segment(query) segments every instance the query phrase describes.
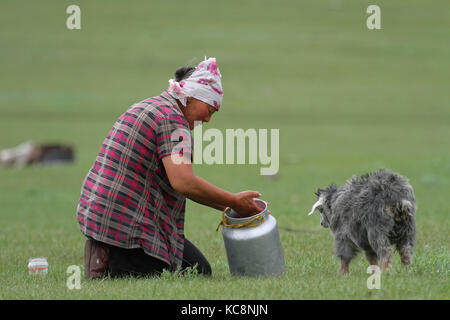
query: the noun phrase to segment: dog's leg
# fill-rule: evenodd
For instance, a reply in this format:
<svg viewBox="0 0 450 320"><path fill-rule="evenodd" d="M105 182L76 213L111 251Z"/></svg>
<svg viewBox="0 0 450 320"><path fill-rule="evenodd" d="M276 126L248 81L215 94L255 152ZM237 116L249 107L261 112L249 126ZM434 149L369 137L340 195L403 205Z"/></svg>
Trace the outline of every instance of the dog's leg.
<svg viewBox="0 0 450 320"><path fill-rule="evenodd" d="M392 249L391 244L387 235L383 234L383 231L374 229L368 233L368 238L370 245L372 249L376 254L378 258L378 264L381 270L381 271L385 271L390 268L391 268L392 264Z"/></svg>
<svg viewBox="0 0 450 320"><path fill-rule="evenodd" d="M344 275L348 274L349 272L349 265L351 261L357 253L353 244L351 241L345 238L344 239L340 238L335 238L335 247L336 255L341 261L341 265L339 270L339 274Z"/></svg>
<svg viewBox="0 0 450 320"><path fill-rule="evenodd" d="M339 274L342 275L347 275L349 272L349 268L350 260L341 259L341 265L339 270L338 271Z"/></svg>
<svg viewBox="0 0 450 320"><path fill-rule="evenodd" d="M413 259L413 254L416 237L415 222L411 218L403 227L405 231L402 237L397 241L396 246L401 258L402 264L405 266L411 264Z"/></svg>
<svg viewBox="0 0 450 320"><path fill-rule="evenodd" d="M413 259L413 247L409 245L403 245L405 246L399 245L397 245L397 248L399 252L401 259L402 264L405 266L411 264Z"/></svg>
<svg viewBox="0 0 450 320"><path fill-rule="evenodd" d="M378 258L375 252L371 251L367 250L369 251L365 251L365 254L366 258L370 265L378 265Z"/></svg>
<svg viewBox="0 0 450 320"><path fill-rule="evenodd" d="M381 269L382 272L386 271L392 267L392 248L390 247L382 247L384 248L379 248L379 252L378 254L380 258L379 261L379 265Z"/></svg>

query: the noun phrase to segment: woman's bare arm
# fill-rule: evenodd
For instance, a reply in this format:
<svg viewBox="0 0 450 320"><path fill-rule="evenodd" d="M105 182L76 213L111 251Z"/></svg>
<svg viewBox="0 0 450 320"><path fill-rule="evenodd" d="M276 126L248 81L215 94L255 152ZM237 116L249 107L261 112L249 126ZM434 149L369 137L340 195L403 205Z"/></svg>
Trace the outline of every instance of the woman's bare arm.
<svg viewBox="0 0 450 320"><path fill-rule="evenodd" d="M192 164L183 162L181 156L174 156L176 161L172 161L172 156L167 156L162 159L163 164L172 187L178 192L184 195L190 199L201 204L223 211L227 207L232 208L242 216L250 216L259 212L259 207L254 203L253 199L261 196L260 192L252 191L246 191L235 194L222 189L215 186L204 179L195 175L192 169Z"/></svg>

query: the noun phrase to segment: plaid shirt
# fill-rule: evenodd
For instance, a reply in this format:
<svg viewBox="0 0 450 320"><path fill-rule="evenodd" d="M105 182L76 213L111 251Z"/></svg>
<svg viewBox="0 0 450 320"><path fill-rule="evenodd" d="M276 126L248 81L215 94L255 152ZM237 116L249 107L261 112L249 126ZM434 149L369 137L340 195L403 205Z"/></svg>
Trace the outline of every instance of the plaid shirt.
<svg viewBox="0 0 450 320"><path fill-rule="evenodd" d="M174 268L182 264L184 241L185 196L178 193L171 187L161 159L171 154L175 147L183 138L171 142L171 135L175 129L182 129L190 133L188 138L192 140L189 125L174 98L165 92L159 96L142 101L133 105L118 119L105 139L94 164L88 173L83 183L77 211L79 225L82 233L87 236L108 244L125 248L141 248L148 254L164 261ZM184 149L187 156L192 157L192 148Z"/></svg>

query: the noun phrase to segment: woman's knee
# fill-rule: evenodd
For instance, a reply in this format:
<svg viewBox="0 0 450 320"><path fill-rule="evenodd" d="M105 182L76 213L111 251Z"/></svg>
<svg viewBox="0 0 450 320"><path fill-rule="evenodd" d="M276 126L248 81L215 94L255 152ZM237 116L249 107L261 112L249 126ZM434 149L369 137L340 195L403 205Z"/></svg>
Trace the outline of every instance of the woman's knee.
<svg viewBox="0 0 450 320"><path fill-rule="evenodd" d="M199 274L208 275L212 275L212 270L210 265L208 261L197 247L190 242L189 240L185 239L185 245L183 255L183 259L182 268L183 270L189 268L195 268Z"/></svg>

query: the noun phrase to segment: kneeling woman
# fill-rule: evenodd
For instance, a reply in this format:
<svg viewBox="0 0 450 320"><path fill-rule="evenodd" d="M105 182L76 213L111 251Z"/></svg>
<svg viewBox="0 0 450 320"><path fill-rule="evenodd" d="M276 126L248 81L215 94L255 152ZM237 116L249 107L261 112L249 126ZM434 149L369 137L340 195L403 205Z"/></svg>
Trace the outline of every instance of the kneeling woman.
<svg viewBox="0 0 450 320"><path fill-rule="evenodd" d="M252 199L261 196L257 191L245 191L234 194L219 188L194 174L190 161L181 161L192 157L192 144L186 143L192 136L189 130L193 130L195 121L209 122L213 114L219 110L223 96L220 73L215 58L209 58L195 67L182 67L175 72L175 79L170 79L168 89L160 95L134 104L120 116L108 134L94 163L83 182L77 213L81 232L88 238L85 245L85 272L88 279L100 278L109 275L113 277L126 275L141 276L160 274L165 269L170 271L196 266L198 272L207 275L211 274L211 267L199 249L184 237L185 201L186 197L196 202L220 210L230 207L243 216L250 216L260 211ZM188 137L174 133L187 132ZM178 147L183 140L183 149Z"/></svg>

